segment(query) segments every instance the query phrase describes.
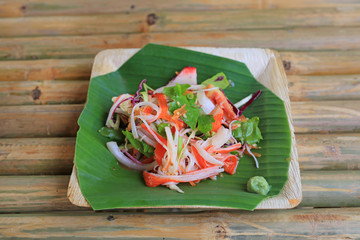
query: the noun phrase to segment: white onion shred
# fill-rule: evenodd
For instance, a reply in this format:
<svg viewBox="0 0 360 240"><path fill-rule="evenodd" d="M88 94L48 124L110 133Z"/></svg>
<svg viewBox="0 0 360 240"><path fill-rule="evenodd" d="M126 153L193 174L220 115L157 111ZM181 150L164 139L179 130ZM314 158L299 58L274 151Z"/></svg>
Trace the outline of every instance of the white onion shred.
<svg viewBox="0 0 360 240"><path fill-rule="evenodd" d="M216 159L212 156L200 146L198 142L194 142L196 143L193 145L197 150L199 153L204 159L206 161L212 164L223 166L224 164L224 163Z"/></svg>
<svg viewBox="0 0 360 240"><path fill-rule="evenodd" d="M259 164L257 159L253 153L251 151L248 145L248 144L245 143L245 146L247 150L249 153L250 155L251 153L251 155L254 159L256 166L256 168L259 168Z"/></svg>
<svg viewBox="0 0 360 240"><path fill-rule="evenodd" d="M150 131L151 134L158 143L161 144L168 152L168 149L166 145L161 141L160 140L152 131L153 131L149 124L142 118L140 117L138 117L139 119L143 121L143 122Z"/></svg>
<svg viewBox="0 0 360 240"><path fill-rule="evenodd" d="M197 100L199 104L206 114L210 114L215 108L215 106L210 99L206 96L204 92L198 92L197 96Z"/></svg>
<svg viewBox="0 0 360 240"><path fill-rule="evenodd" d="M219 89L219 87L212 87L214 88L202 89L193 91L194 93L203 92L215 90Z"/></svg>
<svg viewBox="0 0 360 240"><path fill-rule="evenodd" d="M157 144L157 142L152 139L146 134L148 132L144 131L146 130L140 129L138 131L141 141L142 140L148 144L149 145L155 148Z"/></svg>
<svg viewBox="0 0 360 240"><path fill-rule="evenodd" d="M245 104L246 103L252 98L252 94L250 94L250 95L246 97L234 104L235 107L238 108Z"/></svg>
<svg viewBox="0 0 360 240"><path fill-rule="evenodd" d="M225 144L230 139L232 135L230 130L222 126L221 126L217 132L212 138L211 136L211 143L214 147L219 148Z"/></svg>
<svg viewBox="0 0 360 240"><path fill-rule="evenodd" d="M116 109L122 100L123 100L127 97L129 97L125 94L124 94L119 97L118 96L116 103L115 101L111 108L108 115L106 122L105 126L106 125L109 129L111 127L110 123L112 119L112 117Z"/></svg>
<svg viewBox="0 0 360 240"><path fill-rule="evenodd" d="M136 163L126 156L120 151L118 146L116 142L109 142L106 144L109 150L115 157L119 162L129 168L139 171L148 171L153 169L156 164L156 161L153 162L148 164L141 164Z"/></svg>
<svg viewBox="0 0 360 240"><path fill-rule="evenodd" d="M156 116L157 118L160 113L159 109L155 104L148 102L139 102L141 103L137 103L133 108L130 116L130 120L132 133L133 134L135 139L138 139L139 137L135 123L135 119L137 118L141 118L145 123L145 116L137 115L135 117L134 113L136 108L146 106L151 106L155 111L156 109L157 113L154 117ZM154 121L156 120L155 118Z"/></svg>
<svg viewBox="0 0 360 240"><path fill-rule="evenodd" d="M184 191L179 188L176 184L172 183L170 184L163 184L166 185L170 188L168 189L174 190L180 193L184 193Z"/></svg>
<svg viewBox="0 0 360 240"><path fill-rule="evenodd" d="M168 171L169 173L174 174L176 173L178 169L177 158L177 142L175 141L176 139L176 131L175 134L175 140L173 137L171 131L169 127L165 127L165 132L167 137L167 141L168 149L170 153L170 161L171 159L170 165Z"/></svg>
<svg viewBox="0 0 360 240"><path fill-rule="evenodd" d="M151 107L157 112L156 115L151 115L153 114L147 115L143 115L141 111L140 115L141 117L150 122L154 122L159 117L160 113L159 107L153 103L149 102L141 102L145 104L141 105L142 107L146 106L150 106Z"/></svg>

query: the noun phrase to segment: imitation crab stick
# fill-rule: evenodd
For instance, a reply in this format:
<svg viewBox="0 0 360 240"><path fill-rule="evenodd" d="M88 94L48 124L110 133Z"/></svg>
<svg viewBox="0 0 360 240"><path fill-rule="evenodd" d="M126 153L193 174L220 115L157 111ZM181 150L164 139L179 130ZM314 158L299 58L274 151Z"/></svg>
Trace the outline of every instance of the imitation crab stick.
<svg viewBox="0 0 360 240"><path fill-rule="evenodd" d="M224 164L224 171L227 173L231 174L231 175L235 173L238 165L238 161L236 156L229 154L225 157Z"/></svg>
<svg viewBox="0 0 360 240"><path fill-rule="evenodd" d="M141 127L151 134L157 135L156 136L162 143L166 145L167 144L167 140L160 135L155 131L150 128L148 128L144 123L140 125L142 126Z"/></svg>
<svg viewBox="0 0 360 240"><path fill-rule="evenodd" d="M219 107L217 107L209 114L213 115L215 122L212 123L212 130L213 132L217 132L220 127L221 127L223 118L223 110Z"/></svg>
<svg viewBox="0 0 360 240"><path fill-rule="evenodd" d="M177 126L178 128L182 128L184 127L184 123L176 118L174 118L168 114L168 108L167 103L165 95L161 93L158 93L154 95L157 99L159 103L160 111L161 111L158 118L161 119L163 119L170 122L174 122Z"/></svg>
<svg viewBox="0 0 360 240"><path fill-rule="evenodd" d="M192 152L201 168L206 168L207 166L205 159L198 153L197 149L193 146L191 146L191 148Z"/></svg>
<svg viewBox="0 0 360 240"><path fill-rule="evenodd" d="M227 99L223 92L222 92L218 89L214 89L206 92L206 96L217 106L219 106L223 109L224 113L224 116L230 121L237 119L237 116L234 111L232 106L231 106L227 100ZM214 87L214 86L210 84L206 87L209 89Z"/></svg>
<svg viewBox="0 0 360 240"><path fill-rule="evenodd" d="M216 166L206 168L202 169L193 171L180 175L176 175L172 176L170 175L162 175L145 171L143 173L144 178L145 182L148 187L154 187L168 183L174 182L176 182L174 183L195 181L205 179L216 175L224 171L225 170Z"/></svg>
<svg viewBox="0 0 360 240"><path fill-rule="evenodd" d="M216 148L213 146L212 146L206 150L207 152L212 153L217 153L224 154L229 153L233 151L238 150L240 147L241 149L242 144L241 143L237 143L225 148Z"/></svg>

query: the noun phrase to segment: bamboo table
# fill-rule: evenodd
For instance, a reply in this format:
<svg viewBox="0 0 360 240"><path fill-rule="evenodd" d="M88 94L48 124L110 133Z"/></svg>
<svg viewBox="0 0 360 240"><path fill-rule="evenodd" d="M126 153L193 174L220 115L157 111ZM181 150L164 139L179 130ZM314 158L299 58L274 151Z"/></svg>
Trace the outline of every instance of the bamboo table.
<svg viewBox="0 0 360 240"><path fill-rule="evenodd" d="M360 1L323 0L301 1L268 0L220 1L187 0L183 1L154 1L134 0L130 1L62 0L0 0L0 208L0 238L38 239L111 238L200 239L303 239L360 239ZM139 48L150 42L178 46L248 47L271 48L279 51L288 77L303 189L303 202L294 210L264 210L252 212L228 210L207 211L195 210L124 210L95 212L72 205L67 198L66 193L73 162L77 120L85 101L93 58L98 51L111 48Z"/></svg>

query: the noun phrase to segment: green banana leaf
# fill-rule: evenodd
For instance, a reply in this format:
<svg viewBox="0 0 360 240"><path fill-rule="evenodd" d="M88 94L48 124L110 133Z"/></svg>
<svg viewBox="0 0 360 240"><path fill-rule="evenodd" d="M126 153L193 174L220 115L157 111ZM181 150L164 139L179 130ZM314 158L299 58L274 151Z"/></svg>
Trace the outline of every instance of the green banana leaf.
<svg viewBox="0 0 360 240"><path fill-rule="evenodd" d="M168 207L181 207L194 206L231 208L253 210L262 201L270 196L274 196L280 193L288 179L289 160L291 148L291 141L289 125L283 101L255 79L244 63L220 57L179 48L152 44L148 44L138 52L116 71L111 73L93 78L90 83L86 105L78 121L80 128L77 135L75 157L78 179L82 193L94 210L121 208ZM163 186L154 188L146 187L142 177L142 173L130 170L119 164L106 147L107 138L100 135L97 131L104 125L109 110L112 105L111 98L122 93L135 93L141 80L147 79L147 84L154 88L162 87L175 76L175 72L187 66L197 67L198 83L220 72L224 72L228 78L232 80L235 85L226 89L225 93L233 103L261 89L263 93L244 113L246 117L259 116L260 120L259 126L264 139L259 145L261 149L255 150L263 155L258 159L260 167L257 169L252 158L246 155L240 159L236 174L230 175L225 173L215 181L211 180L203 180L194 187L186 183L179 184L180 188L186 192L182 195ZM257 175L264 176L272 187L267 196L246 192L246 184L249 178Z"/></svg>

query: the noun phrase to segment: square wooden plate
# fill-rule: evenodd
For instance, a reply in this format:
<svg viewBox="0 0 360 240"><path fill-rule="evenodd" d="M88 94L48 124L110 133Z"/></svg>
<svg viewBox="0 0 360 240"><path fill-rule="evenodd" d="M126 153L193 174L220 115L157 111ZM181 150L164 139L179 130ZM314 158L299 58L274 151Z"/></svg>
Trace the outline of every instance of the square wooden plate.
<svg viewBox="0 0 360 240"><path fill-rule="evenodd" d="M187 49L219 56L239 61L245 63L255 78L273 92L284 101L285 106L289 122L292 140L291 157L287 183L279 195L269 198L260 203L256 209L281 209L292 208L298 205L301 201L302 197L300 173L293 124L292 119L290 102L288 93L287 78L279 54L275 51L267 49L231 48L190 47L186 47ZM115 71L140 49L111 49L102 51L95 57L91 75L91 78L111 72ZM90 207L89 203L85 199L81 192L76 173L76 166L74 165L69 184L67 194L70 201L75 205L83 207ZM191 209L191 206L184 206Z"/></svg>

